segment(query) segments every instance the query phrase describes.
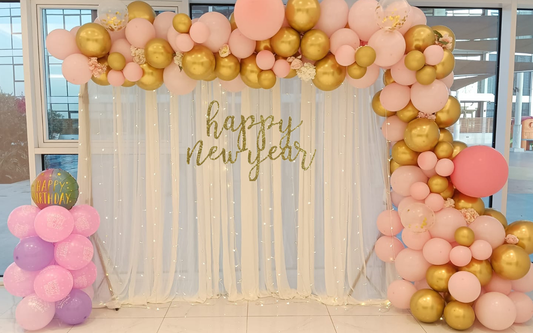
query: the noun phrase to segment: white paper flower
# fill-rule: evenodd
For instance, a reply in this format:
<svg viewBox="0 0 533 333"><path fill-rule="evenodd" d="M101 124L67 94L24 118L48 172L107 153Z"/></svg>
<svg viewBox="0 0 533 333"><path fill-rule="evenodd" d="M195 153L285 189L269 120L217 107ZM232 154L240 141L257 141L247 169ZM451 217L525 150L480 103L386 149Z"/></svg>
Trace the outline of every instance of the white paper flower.
<svg viewBox="0 0 533 333"><path fill-rule="evenodd" d="M467 223L467 224L471 224L479 215L476 210L472 209L474 208L469 208L467 209L461 209L461 213L462 213Z"/></svg>
<svg viewBox="0 0 533 333"><path fill-rule="evenodd" d="M107 65L99 63L96 57L93 57L89 58L89 67L91 71L93 76L96 78L100 76L105 73L107 69Z"/></svg>
<svg viewBox="0 0 533 333"><path fill-rule="evenodd" d="M445 202L444 203L444 207L447 208L455 208L455 201L451 198L447 198Z"/></svg>
<svg viewBox="0 0 533 333"><path fill-rule="evenodd" d="M515 245L519 243L519 240L517 236L511 234L507 234L505 238L505 241L507 244L511 244Z"/></svg>
<svg viewBox="0 0 533 333"><path fill-rule="evenodd" d="M316 75L316 68L313 64L309 63L305 63L302 67L297 70L296 71L298 76L302 81L307 82L314 79Z"/></svg>
<svg viewBox="0 0 533 333"><path fill-rule="evenodd" d="M219 49L219 55L223 58L228 57L231 53L229 46L226 44Z"/></svg>

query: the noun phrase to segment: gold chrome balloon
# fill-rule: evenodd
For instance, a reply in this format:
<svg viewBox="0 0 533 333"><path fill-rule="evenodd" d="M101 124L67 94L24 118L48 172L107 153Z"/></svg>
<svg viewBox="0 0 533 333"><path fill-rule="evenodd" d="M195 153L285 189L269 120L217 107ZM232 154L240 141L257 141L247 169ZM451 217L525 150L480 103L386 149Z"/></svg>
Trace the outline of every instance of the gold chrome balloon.
<svg viewBox="0 0 533 333"><path fill-rule="evenodd" d="M233 31L238 28L236 24L234 16L234 12L233 12L230 17L229 22L230 20L231 30Z"/></svg>
<svg viewBox="0 0 533 333"><path fill-rule="evenodd" d="M441 192L440 194L445 200L449 198L452 198L455 192L455 189L452 183L450 182L448 182L448 186L445 191Z"/></svg>
<svg viewBox="0 0 533 333"><path fill-rule="evenodd" d="M359 66L357 63L353 63L353 64L347 67L347 71L349 76L354 79L361 79L366 73L368 68Z"/></svg>
<svg viewBox="0 0 533 333"><path fill-rule="evenodd" d="M439 25L435 25L437 26L432 26L432 28L433 30L438 32L443 36L446 34L448 34L448 36L452 37L452 45L450 51L452 51L455 49L456 41L454 32L449 28L445 26Z"/></svg>
<svg viewBox="0 0 533 333"><path fill-rule="evenodd" d="M519 240L518 246L524 248L528 254L533 254L533 222L527 221L517 221L509 225L506 229L506 235L512 235L516 236Z"/></svg>
<svg viewBox="0 0 533 333"><path fill-rule="evenodd" d="M488 284L492 278L492 274L493 272L491 264L488 260L482 260L484 261L478 260L473 258L469 264L463 267L458 268L459 271L465 271L469 272L473 274L477 277L480 282L481 286L484 286Z"/></svg>
<svg viewBox="0 0 533 333"><path fill-rule="evenodd" d="M475 239L475 235L473 230L467 227L459 227L455 232L454 237L456 242L460 245L468 247L470 246L474 243Z"/></svg>
<svg viewBox="0 0 533 333"><path fill-rule="evenodd" d="M274 53L280 56L284 57L288 57L292 56L298 52L300 45L300 34L295 30L291 28L287 27L282 27L270 40L271 45Z"/></svg>
<svg viewBox="0 0 533 333"><path fill-rule="evenodd" d="M317 61L315 65L316 67L316 75L313 81L314 85L319 89L326 91L330 91L334 90L340 86L343 82L345 78L346 74L346 68L338 64L333 54L328 54L324 59Z"/></svg>
<svg viewBox="0 0 533 333"><path fill-rule="evenodd" d="M455 66L455 59L451 51L449 50L444 50L444 55L443 59L440 63L435 66L436 70L436 78L438 79L442 79L449 75L454 70Z"/></svg>
<svg viewBox="0 0 533 333"><path fill-rule="evenodd" d="M457 269L450 263L442 265L434 265L429 267L426 273L426 280L429 286L434 290L438 292L443 292L448 291L448 282L452 275L457 272Z"/></svg>
<svg viewBox="0 0 533 333"><path fill-rule="evenodd" d="M163 82L163 69L154 68L147 63L140 65L144 73L141 79L135 83L142 89L147 90L155 90L162 86Z"/></svg>
<svg viewBox="0 0 533 333"><path fill-rule="evenodd" d="M262 88L260 84L259 85L259 80L258 76L261 71L261 69L257 66L256 61L256 55L254 54L249 57L241 60L241 77L243 81L247 86L256 89Z"/></svg>
<svg viewBox="0 0 533 333"><path fill-rule="evenodd" d="M256 42L256 47L255 51L258 53L261 51L265 50L272 51L271 39L268 39L267 40L259 41Z"/></svg>
<svg viewBox="0 0 533 333"><path fill-rule="evenodd" d="M414 106L411 101L410 101L406 107L405 107L401 110L397 112L396 111L396 116L401 120L404 122L408 123L413 120L416 119L419 113L419 109L418 111Z"/></svg>
<svg viewBox="0 0 533 333"><path fill-rule="evenodd" d="M214 70L208 77L204 78L204 81L210 82L215 80L217 78L216 73Z"/></svg>
<svg viewBox="0 0 533 333"><path fill-rule="evenodd" d="M175 30L180 33L188 33L192 25L192 21L188 15L183 13L179 13L174 16L174 17L172 21L172 24Z"/></svg>
<svg viewBox="0 0 533 333"><path fill-rule="evenodd" d="M421 51L417 50L411 50L406 56L404 62L405 65L408 69L413 71L417 71L421 69L425 66L425 57L423 53Z"/></svg>
<svg viewBox="0 0 533 333"><path fill-rule="evenodd" d="M385 109L382 105L380 101L380 97L381 91L378 91L374 96L372 100L372 108L374 112L378 115L382 117L388 117L394 115L394 112L389 111Z"/></svg>
<svg viewBox="0 0 533 333"><path fill-rule="evenodd" d="M289 74L284 78L287 79L293 78L297 76L297 73L295 69L291 69L289 73Z"/></svg>
<svg viewBox="0 0 533 333"><path fill-rule="evenodd" d="M355 55L355 60L358 65L362 67L368 67L372 65L375 61L376 57L376 53L374 49L372 47L368 46L364 46L357 49Z"/></svg>
<svg viewBox="0 0 533 333"><path fill-rule="evenodd" d="M286 18L291 27L300 32L303 33L311 29L315 26L319 19L321 11L320 5L318 0L288 0L286 7Z"/></svg>
<svg viewBox="0 0 533 333"><path fill-rule="evenodd" d="M306 33L303 37L301 43L301 51L303 56L308 59L317 61L323 59L327 55L329 51L330 45L329 37L323 32L319 30L311 30Z"/></svg>
<svg viewBox="0 0 533 333"><path fill-rule="evenodd" d="M220 79L224 81L230 81L234 79L239 75L240 71L240 63L238 59L234 55L230 55L226 57L221 57L218 53L215 55L216 61L216 65L215 70L216 76Z"/></svg>
<svg viewBox="0 0 533 333"><path fill-rule="evenodd" d="M434 66L425 65L422 69L421 69L416 72L416 76L417 82L423 85L428 85L434 82L436 78L436 71Z"/></svg>
<svg viewBox="0 0 533 333"><path fill-rule="evenodd" d="M124 87L130 87L135 86L136 82L128 81L130 80L125 79L124 83L121 85Z"/></svg>
<svg viewBox="0 0 533 333"><path fill-rule="evenodd" d="M409 123L405 131L404 141L405 141L408 147L417 152L422 152L426 151L431 150L435 147L438 142L440 133L437 124L433 121L426 118L417 118Z"/></svg>
<svg viewBox="0 0 533 333"><path fill-rule="evenodd" d="M108 57L103 57L99 59L98 58L98 62L103 65L107 66L106 69L105 73L104 73L97 77L91 76L91 80L97 84L103 86L107 86L111 84L108 81L107 75L111 69L111 68L108 63Z"/></svg>
<svg viewBox="0 0 533 333"><path fill-rule="evenodd" d="M104 27L99 24L95 23L87 23L80 27L76 34L76 43L81 53L88 57L94 57L99 58L103 57L108 54L112 43L111 38L108 32Z"/></svg>
<svg viewBox="0 0 533 333"><path fill-rule="evenodd" d="M389 162L390 162L390 174L393 175L391 174L402 165L399 164L391 158Z"/></svg>
<svg viewBox="0 0 533 333"><path fill-rule="evenodd" d="M130 21L135 18L142 18L146 19L152 23L154 22L155 18L155 13L153 9L150 5L145 2L141 1L134 1L127 6L128 10L128 15L129 21Z"/></svg>
<svg viewBox="0 0 533 333"><path fill-rule="evenodd" d="M508 280L516 280L525 276L529 271L531 267L531 262L528 253L521 247L517 245L508 244L504 244L494 249L491 258L491 263L495 273Z"/></svg>
<svg viewBox="0 0 533 333"><path fill-rule="evenodd" d="M453 160L460 152L468 147L464 142L458 141L453 141L452 143L454 147L454 149L453 154L451 159Z"/></svg>
<svg viewBox="0 0 533 333"><path fill-rule="evenodd" d="M439 293L433 290L429 289L421 289L416 292L411 298L410 303L410 309L413 316L420 321L426 323L432 323L438 321L441 317L443 313L445 304L444 300Z"/></svg>
<svg viewBox="0 0 533 333"><path fill-rule="evenodd" d="M149 64L153 67L163 69L170 65L173 61L173 56L174 52L169 42L164 39L160 38L156 38L149 41L144 48L146 61Z"/></svg>
<svg viewBox="0 0 533 333"><path fill-rule="evenodd" d="M193 49L183 55L182 62L183 69L187 75L191 78L195 80L203 80L208 77L212 75L215 69L216 62L213 54L206 46L196 44Z"/></svg>
<svg viewBox="0 0 533 333"><path fill-rule="evenodd" d="M453 143L453 136L451 132L448 129L442 128L440 130L439 142L445 141L451 143Z"/></svg>
<svg viewBox="0 0 533 333"><path fill-rule="evenodd" d="M392 79L391 70L389 69L385 70L385 71L383 75L383 82L386 87L388 85L395 82L393 78Z"/></svg>
<svg viewBox="0 0 533 333"><path fill-rule="evenodd" d="M435 44L435 37L433 29L428 26L424 25L415 25L408 30L404 35L406 43L406 51L404 52L409 52L413 50L417 50L423 52L427 47Z"/></svg>
<svg viewBox="0 0 533 333"><path fill-rule="evenodd" d="M447 158L451 158L451 157L453 153L453 146L450 142L444 141L439 141L435 148L434 147L434 152L439 159Z"/></svg>
<svg viewBox="0 0 533 333"><path fill-rule="evenodd" d="M126 62L125 58L121 53L117 52L114 52L108 55L108 65L109 65L111 69L120 71L124 69Z"/></svg>
<svg viewBox="0 0 533 333"><path fill-rule="evenodd" d="M484 214L482 215L491 216L497 219L504 227L505 228L507 228L508 224L507 218L500 212L492 208L486 208Z"/></svg>
<svg viewBox="0 0 533 333"><path fill-rule="evenodd" d="M258 75L258 81L262 89L270 89L274 87L277 79L276 76L272 70L263 70L265 71L261 71Z"/></svg>
<svg viewBox="0 0 533 333"><path fill-rule="evenodd" d="M471 305L455 301L452 301L447 304L444 310L444 318L447 324L452 328L456 330L465 330L473 326L475 322L475 312Z"/></svg>
<svg viewBox="0 0 533 333"><path fill-rule="evenodd" d="M457 99L450 95L446 104L443 109L442 109L436 113L436 120L437 125L441 128L445 128L451 126L457 122L461 115L461 106Z"/></svg>
<svg viewBox="0 0 533 333"><path fill-rule="evenodd" d="M408 147L403 140L396 142L392 148L392 157L394 161L400 165L417 165L417 161L419 154Z"/></svg>
<svg viewBox="0 0 533 333"><path fill-rule="evenodd" d="M445 191L448 187L449 183L448 178L437 175L433 175L428 181L428 185L432 193L441 193Z"/></svg>
<svg viewBox="0 0 533 333"><path fill-rule="evenodd" d="M482 199L481 198L477 198L471 197L459 192L460 191L456 191L453 197L453 198L455 202L455 208L459 210L464 209L473 208L479 215L483 215L485 211L485 205Z"/></svg>

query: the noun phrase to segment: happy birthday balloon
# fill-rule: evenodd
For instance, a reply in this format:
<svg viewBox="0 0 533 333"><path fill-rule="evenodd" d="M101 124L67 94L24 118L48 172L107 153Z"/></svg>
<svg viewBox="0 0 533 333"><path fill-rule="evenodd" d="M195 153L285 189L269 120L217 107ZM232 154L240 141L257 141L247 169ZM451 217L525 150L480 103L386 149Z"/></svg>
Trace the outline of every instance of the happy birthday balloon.
<svg viewBox="0 0 533 333"><path fill-rule="evenodd" d="M32 184L31 191L32 199L39 208L43 209L49 206L56 205L63 207L70 210L75 204L78 198L79 192L79 188L76 179L67 172L60 169L48 169L39 174Z"/></svg>

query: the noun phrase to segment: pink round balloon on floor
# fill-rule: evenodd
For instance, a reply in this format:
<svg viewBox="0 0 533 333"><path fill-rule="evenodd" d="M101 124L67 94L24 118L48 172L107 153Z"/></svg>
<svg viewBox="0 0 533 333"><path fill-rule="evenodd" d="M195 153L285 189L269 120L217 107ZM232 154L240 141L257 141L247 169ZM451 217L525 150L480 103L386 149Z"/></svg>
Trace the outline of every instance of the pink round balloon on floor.
<svg viewBox="0 0 533 333"><path fill-rule="evenodd" d="M74 219L71 213L66 209L60 206L48 206L38 213L35 219L35 231L39 237L48 242L58 242L67 238L72 232L74 228Z"/></svg>
<svg viewBox="0 0 533 333"><path fill-rule="evenodd" d="M24 238L28 237L37 236L34 225L34 221L37 215L40 211L40 209L34 206L28 205L24 205L16 208L12 211L8 217L7 221L7 225L9 230L15 237L20 238Z"/></svg>
<svg viewBox="0 0 533 333"><path fill-rule="evenodd" d="M52 302L47 302L38 297L36 294L31 294L24 298L17 306L15 316L17 323L24 329L30 331L40 330L48 325L53 319L55 312L55 304Z"/></svg>
<svg viewBox="0 0 533 333"><path fill-rule="evenodd" d="M445 240L438 238L433 238L426 243L423 248L423 254L425 259L430 263L434 265L442 265L448 263L450 260L450 254L452 247L450 243Z"/></svg>
<svg viewBox="0 0 533 333"><path fill-rule="evenodd" d="M207 39L203 44L205 46L209 48L213 52L218 52L223 45L227 44L231 33L231 25L229 21L223 14L214 11L212 12L206 12L200 17L198 22L204 23L209 30L209 35Z"/></svg>
<svg viewBox="0 0 533 333"><path fill-rule="evenodd" d="M450 252L450 260L452 264L458 267L463 267L469 264L472 258L472 254L469 248L464 246L455 246Z"/></svg>
<svg viewBox="0 0 533 333"><path fill-rule="evenodd" d="M476 240L485 240L490 244L493 249L497 248L505 242L505 230L501 223L495 218L491 216L487 216L483 215L476 218L469 226L474 232Z"/></svg>
<svg viewBox="0 0 533 333"><path fill-rule="evenodd" d="M374 0L359 0L354 3L350 9L348 19L350 29L354 30L363 41L368 41L374 33L380 29L377 23L375 16L375 12L378 2Z"/></svg>
<svg viewBox="0 0 533 333"><path fill-rule="evenodd" d="M487 292L498 292L507 295L511 293L512 287L512 281L510 280L505 279L501 277L495 273L493 273L491 279L488 284L487 283L484 287Z"/></svg>
<svg viewBox="0 0 533 333"><path fill-rule="evenodd" d="M11 295L19 297L24 297L34 293L34 282L36 277L39 273L39 271L27 271L22 269L15 264L17 263L13 263L9 266L8 266L4 273L3 279L4 287Z"/></svg>
<svg viewBox="0 0 533 333"><path fill-rule="evenodd" d="M422 171L421 169L415 166L401 166L392 174L391 179L391 185L394 191L404 196L410 196L410 186L416 182L427 182L428 178Z"/></svg>
<svg viewBox="0 0 533 333"><path fill-rule="evenodd" d="M143 18L135 18L128 22L125 31L126 39L134 46L138 48L144 48L147 42L156 37L156 32L154 26L147 20Z"/></svg>
<svg viewBox="0 0 533 333"><path fill-rule="evenodd" d="M393 142L403 140L405 133L405 129L407 128L407 124L394 115L386 118L382 126L382 133L385 138L389 141Z"/></svg>
<svg viewBox="0 0 533 333"><path fill-rule="evenodd" d="M421 280L425 278L427 269L432 265L426 261L421 251L416 251L409 248L406 248L399 253L396 258L395 263L395 267L399 275L404 279L410 281L417 281Z"/></svg>
<svg viewBox="0 0 533 333"><path fill-rule="evenodd" d="M88 237L96 232L100 224L100 217L96 209L88 205L75 205L70 211L74 219L74 228L73 233L79 234Z"/></svg>
<svg viewBox="0 0 533 333"><path fill-rule="evenodd" d="M489 242L488 242L484 240L476 240L470 247L473 257L474 258L478 260L486 260L490 258L492 254L492 247Z"/></svg>
<svg viewBox="0 0 533 333"><path fill-rule="evenodd" d="M335 32L345 27L348 22L348 18L349 8L347 3L343 0L323 0L320 4L321 12L320 17L317 23L314 28L323 31L329 37Z"/></svg>
<svg viewBox="0 0 533 333"><path fill-rule="evenodd" d="M344 46L339 47L335 56L336 61L342 66L348 66L352 65L355 61L355 50L352 46L346 45L342 45Z"/></svg>
<svg viewBox="0 0 533 333"><path fill-rule="evenodd" d="M180 52L184 53L190 51L194 46L194 42L191 38L189 34L179 34L176 38L175 43L176 47Z"/></svg>
<svg viewBox="0 0 533 333"><path fill-rule="evenodd" d="M434 66L440 63L442 60L444 56L444 52L443 48L439 45L431 45L425 49L423 53L425 57L426 63L427 65L431 65Z"/></svg>
<svg viewBox="0 0 533 333"><path fill-rule="evenodd" d="M418 157L417 162L419 167L423 170L428 171L426 170L431 170L435 168L438 162L438 159L435 153L431 151L426 151L421 153Z"/></svg>
<svg viewBox="0 0 533 333"><path fill-rule="evenodd" d="M365 74L362 78L358 79L354 79L349 76L347 71L346 75L346 79L353 87L361 89L369 87L374 84L377 80L380 74L380 67L374 64L368 67L367 66L367 70Z"/></svg>
<svg viewBox="0 0 533 333"><path fill-rule="evenodd" d="M275 57L274 55L271 51L265 50L258 52L256 59L256 63L258 67L262 70L269 70L273 68L275 61Z"/></svg>
<svg viewBox="0 0 533 333"><path fill-rule="evenodd" d="M410 305L410 300L411 298L417 290L413 283L403 280L396 280L390 284L387 290L387 297L391 303L395 308L402 309L409 309Z"/></svg>
<svg viewBox="0 0 533 333"><path fill-rule="evenodd" d="M118 87L125 83L125 78L122 72L123 71L114 70L110 70L107 75L108 81L109 82L111 86Z"/></svg>
<svg viewBox="0 0 533 333"><path fill-rule="evenodd" d="M72 54L66 58L63 62L62 67L62 74L65 79L69 82L76 85L81 85L86 83L90 80L92 76L92 72L89 67L89 59L85 56L81 54Z"/></svg>
<svg viewBox="0 0 533 333"><path fill-rule="evenodd" d="M444 108L448 100L449 94L448 87L444 83L439 80L435 80L434 82L428 85L423 85L419 83L414 83L411 88L411 100L416 109L426 114L430 115L439 111Z"/></svg>
<svg viewBox="0 0 533 333"><path fill-rule="evenodd" d="M419 251L423 249L424 245L431 239L431 235L428 231L422 232L418 232L416 233L408 229L404 229L402 233L402 240L408 248Z"/></svg>
<svg viewBox="0 0 533 333"><path fill-rule="evenodd" d="M83 268L78 270L70 271L73 277L73 288L78 289L83 289L88 287L92 285L96 281L97 275L97 270L96 265L92 262L88 262L90 263Z"/></svg>
<svg viewBox="0 0 533 333"><path fill-rule="evenodd" d="M453 274L449 280L448 284L448 288L450 293L454 298L460 302L465 303L469 303L475 301L479 296L481 292L481 285L477 277L473 274L469 272L464 271L460 271Z"/></svg>
<svg viewBox="0 0 533 333"><path fill-rule="evenodd" d="M391 73L392 77L397 84L407 85L411 85L417 82L416 75L416 71L409 70L405 65L405 55L403 58L391 67Z"/></svg>
<svg viewBox="0 0 533 333"><path fill-rule="evenodd" d="M475 305L475 311L476 317L483 326L493 330L505 330L512 326L517 317L517 309L512 300L507 296L501 293L495 292L488 292L481 296L477 301Z"/></svg>
<svg viewBox="0 0 533 333"><path fill-rule="evenodd" d="M245 83L244 83L239 75L234 79L230 81L225 81L221 80L219 81L222 86L223 89L229 92L236 93L237 93L245 89L246 87Z"/></svg>
<svg viewBox="0 0 533 333"><path fill-rule="evenodd" d="M290 70L291 70L290 65L287 61L283 59L279 59L278 61L277 59L272 69L275 75L280 78L285 78L288 74L289 76Z"/></svg>
<svg viewBox="0 0 533 333"><path fill-rule="evenodd" d="M161 38L166 39L167 37L168 29L172 27L173 29L172 23L173 19L176 14L173 12L163 12L156 16L156 17L153 23L154 28L156 32L156 38Z"/></svg>
<svg viewBox="0 0 533 333"><path fill-rule="evenodd" d="M89 264L92 259L94 250L91 242L88 238L81 235L73 234L63 241L55 244L54 257L58 265L69 270L77 270L82 268Z"/></svg>
<svg viewBox="0 0 533 333"><path fill-rule="evenodd" d="M427 184L423 182L417 182L412 185L410 189L410 193L413 198L417 200L421 200L421 201L426 199L430 193L430 190Z"/></svg>
<svg viewBox="0 0 533 333"><path fill-rule="evenodd" d="M378 258L383 261L387 263L394 262L395 258L397 257L398 253L404 249L404 246L398 238L389 236L382 236L376 241L375 246L375 252Z"/></svg>
<svg viewBox="0 0 533 333"><path fill-rule="evenodd" d="M512 281L512 289L516 291L527 293L528 293L533 291L533 262L529 271L525 276L520 279Z"/></svg>
<svg viewBox="0 0 533 333"><path fill-rule="evenodd" d="M259 41L268 39L275 35L282 26L285 15L285 8L282 1L276 0L240 0L235 3L234 14L235 22L244 35L253 40Z"/></svg>
<svg viewBox="0 0 533 333"><path fill-rule="evenodd" d="M360 40L356 32L351 29L345 28L343 28L336 31L331 35L330 42L330 52L335 55L339 49L343 46L351 46L355 51L360 45Z"/></svg>
<svg viewBox="0 0 533 333"><path fill-rule="evenodd" d="M123 55L127 63L133 61L133 57L131 54L131 44L125 39L119 39L113 43L110 50L110 53L115 53L115 52L119 53Z"/></svg>
<svg viewBox="0 0 533 333"><path fill-rule="evenodd" d="M180 69L178 65L174 63L172 63L165 68L163 74L163 78L165 85L170 92L176 95L186 95L192 92L195 88L197 84L197 81L187 76L184 71Z"/></svg>
<svg viewBox="0 0 533 333"><path fill-rule="evenodd" d="M378 30L369 38L368 45L370 46L375 50L376 54L375 64L382 67L392 66L403 58L406 47L405 40L400 32L394 31ZM443 105L439 110L442 109Z"/></svg>
<svg viewBox="0 0 533 333"><path fill-rule="evenodd" d="M524 293L520 292L511 292L508 296L513 302L515 306L517 313L516 318L514 324L520 324L528 322L533 316L533 300L529 296Z"/></svg>
<svg viewBox="0 0 533 333"><path fill-rule="evenodd" d="M400 217L397 211L391 210L386 210L378 215L377 222L377 227L380 232L386 236L394 236L400 233L403 229L403 225L401 224Z"/></svg>
<svg viewBox="0 0 533 333"><path fill-rule="evenodd" d="M71 273L63 267L56 265L51 265L42 270L37 276L34 283L35 292L38 297L48 302L55 302L61 300L69 294L73 286L73 278Z"/></svg>
<svg viewBox="0 0 533 333"><path fill-rule="evenodd" d="M447 177L451 175L453 173L454 169L454 164L452 160L448 159L442 159L437 162L435 169L435 170L437 174L443 177Z"/></svg>
<svg viewBox="0 0 533 333"><path fill-rule="evenodd" d="M62 60L71 55L81 52L77 46L75 37L70 31L63 29L55 29L48 34L46 38L46 48L49 53L56 58Z"/></svg>
<svg viewBox="0 0 533 333"><path fill-rule="evenodd" d="M123 70L123 73L125 77L125 78L132 82L136 82L142 78L144 72L142 68L137 63L133 62L128 62Z"/></svg>
<svg viewBox="0 0 533 333"><path fill-rule="evenodd" d="M386 110L394 112L401 110L407 106L410 100L410 89L408 86L404 86L397 83L392 83L384 87L380 95L380 101L382 105Z"/></svg>
<svg viewBox="0 0 533 333"><path fill-rule="evenodd" d="M443 197L439 194L435 193L430 193L427 197L424 202L428 207L436 213L443 209L444 207L444 201Z"/></svg>
<svg viewBox="0 0 533 333"><path fill-rule="evenodd" d="M453 242L455 239L455 231L460 227L466 227L467 225L465 218L461 212L453 208L444 208L435 214L436 222L430 230L432 237L436 237L441 238L449 242Z"/></svg>

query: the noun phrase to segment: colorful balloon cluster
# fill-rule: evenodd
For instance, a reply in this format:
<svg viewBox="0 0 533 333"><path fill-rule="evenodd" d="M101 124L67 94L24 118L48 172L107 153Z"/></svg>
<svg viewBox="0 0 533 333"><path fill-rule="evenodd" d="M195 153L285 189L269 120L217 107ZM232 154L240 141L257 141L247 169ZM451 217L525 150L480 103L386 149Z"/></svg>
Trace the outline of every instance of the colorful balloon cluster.
<svg viewBox="0 0 533 333"><path fill-rule="evenodd" d="M16 297L23 297L16 310L16 320L25 330L38 330L48 325L55 316L67 324L75 325L84 322L88 317L92 308L92 299L94 292L91 285L96 281L97 269L92 260L94 247L88 237L96 232L100 223L98 212L90 206L86 205L73 206L70 210L61 206L59 202L41 200L38 207L28 205L18 207L9 215L7 225L12 234L21 240L13 252L14 262L4 272L4 284L7 291ZM46 198L60 197L65 192L68 185L75 189L75 202L77 198L78 185L72 176L62 169L51 169L45 171L38 176L32 185L32 198L43 198L42 190L47 193Z"/></svg>

